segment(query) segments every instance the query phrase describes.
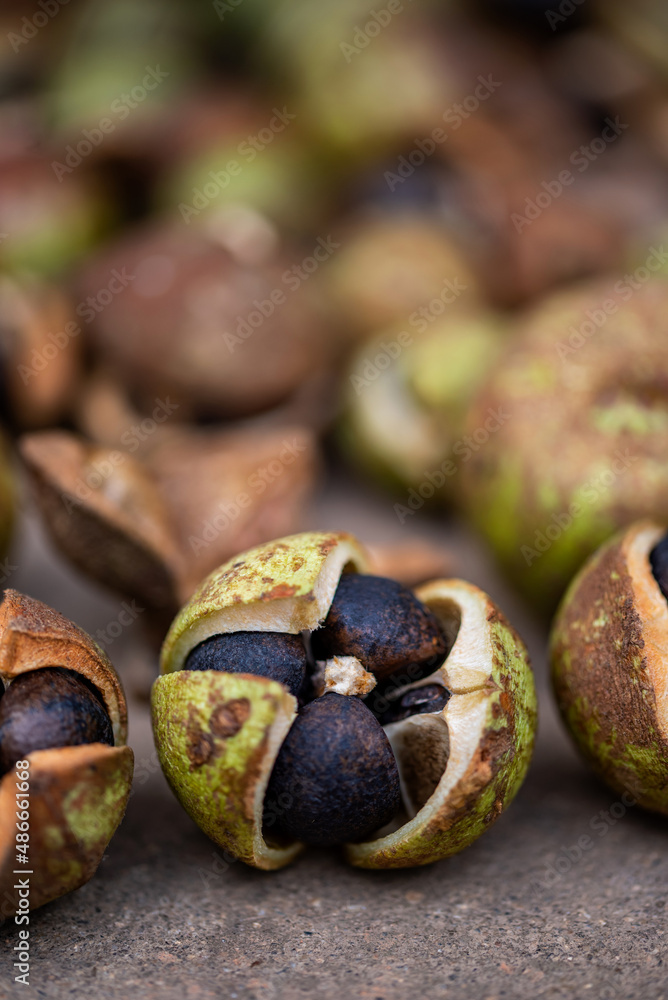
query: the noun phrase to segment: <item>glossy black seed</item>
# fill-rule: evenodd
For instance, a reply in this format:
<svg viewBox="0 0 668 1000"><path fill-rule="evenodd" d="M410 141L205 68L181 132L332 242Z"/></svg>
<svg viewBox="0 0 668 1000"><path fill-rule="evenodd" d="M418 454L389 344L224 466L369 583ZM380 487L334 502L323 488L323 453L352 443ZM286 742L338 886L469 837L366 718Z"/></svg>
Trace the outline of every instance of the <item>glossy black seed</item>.
<svg viewBox="0 0 668 1000"><path fill-rule="evenodd" d="M327 617L322 627L313 632L311 637L313 653L317 660L326 660L336 655L349 655L357 657L366 669L382 680L411 666L409 681L418 680L440 665L448 651L447 642L435 616L407 589L394 581L379 577L349 573L342 576Z"/></svg>
<svg viewBox="0 0 668 1000"><path fill-rule="evenodd" d="M255 632L242 631L216 635L201 643L192 650L185 662L184 670L203 671L210 670L233 673L248 673L264 676L284 684L293 695L298 696L304 684L307 670L307 654L301 635L272 632Z"/></svg>
<svg viewBox="0 0 668 1000"><path fill-rule="evenodd" d="M400 721L413 715L440 712L444 708L451 696L450 692L439 684L431 684L410 690L389 707L380 718L381 725L386 725L390 723Z"/></svg>
<svg viewBox="0 0 668 1000"><path fill-rule="evenodd" d="M32 751L93 743L114 744L112 724L101 698L88 682L74 672L61 668L44 668L20 675L8 687L0 700L0 775L5 773Z"/></svg>
<svg viewBox="0 0 668 1000"><path fill-rule="evenodd" d="M401 804L398 767L388 739L377 720L359 699L329 692L304 707L293 724L282 746L273 770L265 799L265 831L268 836L277 835L319 846L362 840L392 819Z"/></svg>
<svg viewBox="0 0 668 1000"><path fill-rule="evenodd" d="M650 553L649 558L653 574L664 596L668 600L668 534L657 545Z"/></svg>

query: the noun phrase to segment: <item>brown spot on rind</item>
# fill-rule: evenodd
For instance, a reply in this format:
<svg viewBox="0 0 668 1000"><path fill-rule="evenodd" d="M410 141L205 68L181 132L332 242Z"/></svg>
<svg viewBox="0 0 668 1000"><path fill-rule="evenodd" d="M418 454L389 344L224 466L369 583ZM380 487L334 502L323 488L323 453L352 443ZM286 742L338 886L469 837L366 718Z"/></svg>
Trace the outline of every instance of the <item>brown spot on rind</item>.
<svg viewBox="0 0 668 1000"><path fill-rule="evenodd" d="M231 738L238 733L249 716L251 711L251 706L248 698L232 699L222 704L212 713L210 721L210 728L213 735L225 739Z"/></svg>
<svg viewBox="0 0 668 1000"><path fill-rule="evenodd" d="M255 819L255 792L258 782L262 776L263 766L269 736L266 733L246 762L245 781L242 789L243 795L242 799L244 816L248 819Z"/></svg>
<svg viewBox="0 0 668 1000"><path fill-rule="evenodd" d="M337 546L338 540L334 538L330 538L322 541L319 545L319 550L322 555L325 556Z"/></svg>
<svg viewBox="0 0 668 1000"><path fill-rule="evenodd" d="M188 731L188 740L186 750L189 759L193 768L202 766L210 760L214 753L214 742L211 736L199 730L192 732Z"/></svg>
<svg viewBox="0 0 668 1000"><path fill-rule="evenodd" d="M270 590L262 594L260 598L263 601L270 601L276 599L288 598L294 596L298 589L296 585L283 583L277 585Z"/></svg>

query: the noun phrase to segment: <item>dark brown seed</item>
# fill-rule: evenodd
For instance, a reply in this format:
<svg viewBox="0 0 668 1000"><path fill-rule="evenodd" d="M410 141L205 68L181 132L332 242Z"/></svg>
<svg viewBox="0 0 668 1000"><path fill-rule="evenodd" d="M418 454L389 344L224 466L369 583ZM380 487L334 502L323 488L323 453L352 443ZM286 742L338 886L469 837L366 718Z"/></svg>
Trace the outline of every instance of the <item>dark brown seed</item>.
<svg viewBox="0 0 668 1000"><path fill-rule="evenodd" d="M45 668L25 673L13 680L0 700L0 775L14 768L16 761L25 758L31 751L94 743L114 744L113 731L111 721L99 695L89 682L74 672L61 668Z"/></svg>
<svg viewBox="0 0 668 1000"><path fill-rule="evenodd" d="M388 739L377 720L359 699L329 692L304 707L293 724L282 746L273 770L265 799L265 829L268 836L277 835L319 846L326 846L364 839L391 820L401 806L398 767Z"/></svg>
<svg viewBox="0 0 668 1000"><path fill-rule="evenodd" d="M655 547L651 552L649 556L653 574L663 595L668 599L668 534Z"/></svg>
<svg viewBox="0 0 668 1000"><path fill-rule="evenodd" d="M444 660L448 650L446 640L436 618L410 591L394 581L374 576L349 573L342 576L324 625L312 633L312 646L315 659L326 660L337 655L353 655L381 681L400 671L406 671L410 666L410 680L414 681L426 676Z"/></svg>
<svg viewBox="0 0 668 1000"><path fill-rule="evenodd" d="M307 654L301 635L272 632L255 632L241 631L213 636L196 646L189 655L184 666L184 670L201 671L210 670L233 673L248 673L264 676L284 684L293 695L298 696L306 677L307 665Z"/></svg>
<svg viewBox="0 0 668 1000"><path fill-rule="evenodd" d="M388 708L380 718L381 725L385 725L402 720L414 715L440 712L444 708L451 696L450 692L439 684L431 684L410 690Z"/></svg>

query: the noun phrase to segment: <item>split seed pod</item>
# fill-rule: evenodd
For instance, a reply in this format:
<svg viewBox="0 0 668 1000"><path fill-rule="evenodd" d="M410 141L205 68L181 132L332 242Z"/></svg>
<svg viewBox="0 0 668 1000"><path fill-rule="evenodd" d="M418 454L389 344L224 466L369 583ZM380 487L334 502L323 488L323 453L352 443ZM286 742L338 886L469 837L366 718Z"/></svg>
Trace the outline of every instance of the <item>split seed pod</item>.
<svg viewBox="0 0 668 1000"><path fill-rule="evenodd" d="M126 746L127 712L122 686L109 660L88 635L57 612L38 601L8 589L0 608L0 679L8 687L0 702L10 697L13 682L21 683L26 674L58 668L83 686L87 696L94 698L111 725L110 746L99 742L37 750L26 753L22 759L28 762L29 836L30 906L32 910L84 885L94 875L111 838L122 820L130 792L133 770L133 751ZM22 867L17 861L17 808L27 792L15 769L10 769L0 779L0 918L14 914L19 903L14 869Z"/></svg>
<svg viewBox="0 0 668 1000"><path fill-rule="evenodd" d="M653 571L650 556L666 535L666 528L647 521L635 524L609 541L591 557L571 584L558 611L552 633L552 673L554 689L563 720L580 751L597 772L615 791L629 794L639 805L668 815L668 688L665 664L668 653L668 602Z"/></svg>
<svg viewBox="0 0 668 1000"><path fill-rule="evenodd" d="M271 837L271 826L263 827L268 783L285 739L298 716L298 700L279 682L257 675L183 669L190 653L208 638L241 631L297 633L318 629L327 617L343 572L366 572L366 555L357 541L347 534L310 532L282 539L245 552L210 575L176 618L162 648L162 676L155 681L152 694L154 735L161 764L172 789L190 816L222 848L256 868L277 869L294 859L303 844ZM423 585L414 594L437 620L446 640L447 654L429 676L404 686L439 685L450 695L443 709L394 721L384 727L399 766L403 804L390 825L369 839L345 845L350 863L365 868L397 868L426 864L452 854L472 843L512 800L525 775L531 755L536 719L535 690L524 644L485 593L465 582L443 579ZM366 694L373 677L357 665L347 694ZM347 657L336 664L345 673Z"/></svg>

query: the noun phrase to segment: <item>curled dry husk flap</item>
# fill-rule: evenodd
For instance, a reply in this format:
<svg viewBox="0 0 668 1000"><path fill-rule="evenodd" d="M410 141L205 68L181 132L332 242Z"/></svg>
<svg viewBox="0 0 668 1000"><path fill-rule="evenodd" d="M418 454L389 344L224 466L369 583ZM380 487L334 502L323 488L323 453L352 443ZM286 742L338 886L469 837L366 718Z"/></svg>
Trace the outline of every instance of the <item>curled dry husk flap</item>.
<svg viewBox="0 0 668 1000"><path fill-rule="evenodd" d="M127 734L127 708L120 682L107 657L86 633L50 607L9 589L0 607L0 678L7 682L23 673L46 667L60 667L71 670L91 681L100 693L112 723L115 746L95 744L37 751L29 754L30 842L30 908L35 908L85 884L94 873L109 842L124 814L130 791L133 769L133 751L125 745ZM0 779L0 919L14 914L18 901L14 876L16 845L17 778L13 770Z"/></svg>
<svg viewBox="0 0 668 1000"><path fill-rule="evenodd" d="M668 667L668 604L653 574L648 555L666 533L666 528L645 520L618 534L598 551L576 576L564 597L556 617L551 640L553 686L562 715L581 752L601 776L616 790L630 792L639 804L668 815Z"/></svg>
<svg viewBox="0 0 668 1000"><path fill-rule="evenodd" d="M187 428L161 429L140 449L129 428L129 450L96 446L66 431L52 431L23 436L19 448L34 482L36 498L53 539L69 560L105 585L141 602L162 627L160 639L182 602L188 599L203 577L241 547L250 546L293 528L313 481L317 447L314 435L304 427L288 426L273 429L250 427L209 433Z"/></svg>
<svg viewBox="0 0 668 1000"><path fill-rule="evenodd" d="M187 811L209 836L232 854L260 868L277 868L291 860L302 846L267 844L262 834L263 797L279 749L296 715L296 700L274 681L249 675L182 671L188 652L211 635L240 630L302 631L315 629L326 618L342 570L366 572L366 557L355 539L345 534L305 533L260 547L230 562L209 577L175 621L162 650L162 677L155 682L152 697L155 741L165 774ZM533 679L524 645L487 596L474 587L459 581L442 581L424 585L416 593L437 615L453 645L446 662L424 682L441 681L453 694L442 713L415 717L386 727L399 762L408 821L386 837L346 847L351 863L368 868L401 867L427 863L456 852L474 840L499 814L520 786L531 756L536 717Z"/></svg>
<svg viewBox="0 0 668 1000"><path fill-rule="evenodd" d="M178 604L176 578L180 568L180 560L166 509L157 489L141 462L127 452L97 447L71 433L59 430L26 435L20 440L20 451L34 484L36 498L51 536L68 560L95 579L156 609L168 608L171 612Z"/></svg>

